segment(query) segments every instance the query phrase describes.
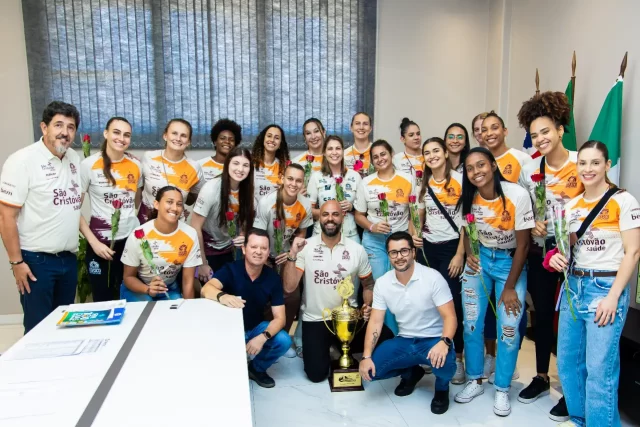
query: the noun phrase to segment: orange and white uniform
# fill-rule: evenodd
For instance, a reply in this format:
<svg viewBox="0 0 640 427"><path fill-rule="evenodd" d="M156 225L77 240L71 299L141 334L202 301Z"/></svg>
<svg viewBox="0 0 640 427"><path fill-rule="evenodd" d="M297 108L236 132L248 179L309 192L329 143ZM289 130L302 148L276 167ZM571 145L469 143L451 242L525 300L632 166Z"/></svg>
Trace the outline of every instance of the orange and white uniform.
<svg viewBox="0 0 640 427"><path fill-rule="evenodd" d="M609 271L618 271L624 255L624 250L621 232L640 227L640 206L636 198L626 191L622 190L612 196L588 228L582 238L578 240L573 250L574 267L581 269L593 269ZM590 211L594 209L600 199L586 200L583 194L568 202L565 206L567 225L569 232L577 232Z"/></svg>
<svg viewBox="0 0 640 427"><path fill-rule="evenodd" d="M557 170L553 169L545 162L546 202L547 237L554 237L553 216L553 212L554 206L558 205L563 208L566 203L584 192L584 187L578 177L576 165L577 165L577 152L569 151L569 157L563 166ZM531 180L531 176L540 173L540 159L534 159L523 168L523 177L527 185L528 190L534 203L535 203L535 189L537 184ZM537 237L533 239L538 246L542 247L543 239Z"/></svg>
<svg viewBox="0 0 640 427"><path fill-rule="evenodd" d="M274 163L267 165L262 161L260 163L260 167L254 169L254 192L256 203L259 203L262 198L267 195L278 189L282 183L282 174L285 170L281 170L281 166L278 159L275 159Z"/></svg>
<svg viewBox="0 0 640 427"><path fill-rule="evenodd" d="M155 229L155 220L151 220L136 229L143 229L144 237L148 242L153 254L153 261L158 270L159 275L164 282L168 286L174 283L182 267L196 267L202 264L201 254L197 234L194 228L179 220L178 227L173 233L164 234ZM144 283L148 285L156 274L151 269L143 254L141 247L141 241L132 233L127 239L121 260L123 264L138 268L138 278Z"/></svg>
<svg viewBox="0 0 640 427"><path fill-rule="evenodd" d="M140 161L126 154L120 161L112 161L110 170L115 180L115 185L109 183L103 172L104 164L102 153L98 152L83 160L80 165L81 177L81 188L83 193L88 193L91 207L91 217L89 223L89 227L99 241L107 245L112 239L112 216L115 210L112 204L114 200L119 200L123 204L120 210L120 218L118 224L118 230L114 240L121 240L127 238L135 228L140 225L136 215L135 196L138 189L142 187L142 175Z"/></svg>
<svg viewBox="0 0 640 427"><path fill-rule="evenodd" d="M205 248L205 255L213 255L217 253L221 250L230 246L232 242L226 226L221 228L219 225L219 217L221 202L221 194L222 178L215 178L204 185L193 208L194 212L206 218L202 229L203 241ZM239 212L239 190L231 190L229 195L228 206L228 210L233 212L237 215ZM240 230L236 223L236 228L238 234Z"/></svg>
<svg viewBox="0 0 640 427"><path fill-rule="evenodd" d="M363 164L362 169L356 172L359 172L363 178L368 175L371 164L370 149L372 144L370 142L365 151L361 152L356 149L355 145L349 146L344 152L345 168L355 170L354 167L357 161L357 160L361 160Z"/></svg>
<svg viewBox="0 0 640 427"><path fill-rule="evenodd" d="M516 231L534 228L535 224L530 196L525 189L518 185L507 182L500 183L505 196L504 206L501 196L491 200L486 200L477 192L472 205L472 214L474 215L480 243L487 248L508 249L513 249L517 247L516 236Z"/></svg>
<svg viewBox="0 0 640 427"><path fill-rule="evenodd" d="M312 166L312 172L316 172L320 171L322 164L323 158L323 154L319 155L314 155L314 160L311 162ZM293 160L293 164L294 163L298 164L304 168L305 168L308 162L307 157L310 153L307 151Z"/></svg>
<svg viewBox="0 0 640 427"><path fill-rule="evenodd" d="M425 189L425 194L422 200L419 204L419 209L425 209L425 222L422 231L423 238L432 243L439 243L457 239L461 236L451 226L434 201ZM445 190L446 179L440 182L436 182L431 176L429 180L429 184L435 195L454 222L460 228L462 223L461 213L461 209L457 209L457 204L462 192L462 174L452 170L450 180Z"/></svg>
<svg viewBox="0 0 640 427"><path fill-rule="evenodd" d="M405 152L394 154L393 159L393 164L397 172L398 171L416 177L416 171L423 171L423 167L424 159L423 155L414 156L410 155Z"/></svg>
<svg viewBox="0 0 640 427"><path fill-rule="evenodd" d="M211 157L206 157L197 161L200 166L202 170L205 182L207 182L216 177L222 174L223 169L224 165L223 163L218 163Z"/></svg>
<svg viewBox="0 0 640 427"><path fill-rule="evenodd" d="M409 201L409 197L412 193L415 186L413 177L401 172L395 172L393 176L387 180L380 179L377 173L367 176L362 180L356 196L355 209L363 213L367 213L369 221L375 224L386 221L380 206L380 201L377 194L385 193L388 206L388 221L391 226L392 232L408 230L408 226L410 218Z"/></svg>
<svg viewBox="0 0 640 427"><path fill-rule="evenodd" d="M297 199L291 206L283 205L285 216L285 224L283 236L283 253L289 251L290 245L290 240L296 230L308 228L313 225L313 220L311 206L311 201L306 197L298 195ZM276 203L277 193L275 191L260 200L257 208L256 217L253 226L267 231L270 237L270 254L273 258L280 254L275 253L275 235L273 222L276 218Z"/></svg>
<svg viewBox="0 0 640 427"><path fill-rule="evenodd" d="M532 159L530 155L522 151L510 147L503 155L496 157L496 161L501 172L505 179L510 182L519 184L526 187L522 172L524 167L530 162L532 162Z"/></svg>
<svg viewBox="0 0 640 427"><path fill-rule="evenodd" d="M179 161L175 162L167 159L163 156L163 150L148 151L144 155L141 163L144 182L142 197L142 202L139 210L138 217L141 223L147 222L150 214L153 209L153 204L158 190L168 185L175 186L181 191L183 198L183 202L185 202L189 193L198 193L204 184L204 176L201 168L197 161L184 157ZM186 208L181 216L181 220L186 220L188 214Z"/></svg>

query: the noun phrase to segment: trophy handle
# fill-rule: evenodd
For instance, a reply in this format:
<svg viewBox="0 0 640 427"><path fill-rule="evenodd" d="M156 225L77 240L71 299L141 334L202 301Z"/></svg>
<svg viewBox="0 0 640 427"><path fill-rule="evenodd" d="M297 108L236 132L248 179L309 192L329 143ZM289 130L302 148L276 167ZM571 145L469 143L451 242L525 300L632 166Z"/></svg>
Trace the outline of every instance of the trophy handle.
<svg viewBox="0 0 640 427"><path fill-rule="evenodd" d="M325 316L328 311L328 315L329 313L328 319L331 320L332 310L327 308L324 308L322 314L323 321L328 330L334 335L336 335L334 331L331 329L327 323L327 319Z"/></svg>
<svg viewBox="0 0 640 427"><path fill-rule="evenodd" d="M362 329L366 323L366 322L363 317L361 313L360 312L358 319L358 320L362 320L362 321L359 328L357 330L354 335L357 335Z"/></svg>

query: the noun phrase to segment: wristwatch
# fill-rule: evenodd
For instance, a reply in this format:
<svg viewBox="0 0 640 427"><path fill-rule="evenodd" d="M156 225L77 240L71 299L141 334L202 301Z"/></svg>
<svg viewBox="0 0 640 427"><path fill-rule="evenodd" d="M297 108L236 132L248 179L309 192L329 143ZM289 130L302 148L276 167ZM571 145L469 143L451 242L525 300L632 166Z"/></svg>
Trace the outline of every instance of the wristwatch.
<svg viewBox="0 0 640 427"><path fill-rule="evenodd" d="M262 334L267 338L267 340L272 338L272 336L269 332L265 330Z"/></svg>
<svg viewBox="0 0 640 427"><path fill-rule="evenodd" d="M362 355L361 360L371 359L371 356L363 356Z"/></svg>
<svg viewBox="0 0 640 427"><path fill-rule="evenodd" d="M453 343L451 339L447 337L441 337L441 339L440 340L444 342L450 349L453 344Z"/></svg>
<svg viewBox="0 0 640 427"><path fill-rule="evenodd" d="M288 254L287 255L287 261L291 262L295 262L297 261L297 257L293 258Z"/></svg>

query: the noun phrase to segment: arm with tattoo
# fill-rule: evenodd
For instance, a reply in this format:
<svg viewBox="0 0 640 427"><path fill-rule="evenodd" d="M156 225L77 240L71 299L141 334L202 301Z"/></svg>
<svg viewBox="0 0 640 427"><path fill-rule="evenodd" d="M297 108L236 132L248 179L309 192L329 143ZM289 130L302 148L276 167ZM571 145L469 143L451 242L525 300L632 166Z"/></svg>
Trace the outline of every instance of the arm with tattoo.
<svg viewBox="0 0 640 427"><path fill-rule="evenodd" d="M380 333L382 329L384 321L385 311L373 309L369 320L365 336L363 356L371 356L372 353L379 339Z"/></svg>
<svg viewBox="0 0 640 427"><path fill-rule="evenodd" d="M360 278L361 284L363 288L363 296L364 304L370 307L373 301L373 291L375 282L371 274L364 278Z"/></svg>

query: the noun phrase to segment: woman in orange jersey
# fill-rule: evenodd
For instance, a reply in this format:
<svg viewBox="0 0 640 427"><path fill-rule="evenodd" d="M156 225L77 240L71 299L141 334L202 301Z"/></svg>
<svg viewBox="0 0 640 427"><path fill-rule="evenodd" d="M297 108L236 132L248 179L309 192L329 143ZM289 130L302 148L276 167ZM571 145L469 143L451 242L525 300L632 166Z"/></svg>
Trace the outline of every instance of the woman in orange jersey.
<svg viewBox="0 0 640 427"><path fill-rule="evenodd" d="M400 125L401 140L406 148L403 152L395 154L393 158L393 163L396 170L412 176L417 180L417 176L421 175L424 161L421 151L421 132L419 126L414 122L405 117L402 121Z"/></svg>
<svg viewBox="0 0 640 427"><path fill-rule="evenodd" d="M198 234L203 264L198 270L198 277L203 284L209 281L213 274L223 267L225 263L234 261L234 251L241 251L241 247L244 243L245 230L253 224L254 216L253 166L251 162L251 153L245 148L238 147L231 150L224 162L223 173L205 184L194 206L194 213L191 224L196 230Z"/></svg>
<svg viewBox="0 0 640 427"><path fill-rule="evenodd" d="M549 265L559 272L564 272L569 276L561 297L558 339L558 370L571 422L576 426L621 426L618 408L618 389L620 370L619 341L630 303L629 285L640 257L640 206L636 198L612 184L607 177L611 163L606 145L598 141L587 141L578 151L577 173L584 186L585 192L566 203L564 214L572 247L570 261L559 253L551 257Z"/></svg>
<svg viewBox="0 0 640 427"><path fill-rule="evenodd" d="M447 150L452 169L457 172L462 173L464 168L464 162L469 152L470 148L469 134L465 126L459 123L452 123L446 129L444 137L446 142Z"/></svg>
<svg viewBox="0 0 640 427"><path fill-rule="evenodd" d="M103 134L105 138L100 151L83 160L80 166L81 188L84 198L87 193L91 207L91 217L89 223L82 216L80 220L80 230L87 240L88 245L85 259L93 300L97 302L119 299L119 286L123 278L123 266L120 260L124 249L126 239L139 224L136 214L136 209L140 202L140 188L142 184L141 166L139 161L126 153L131 141L132 127L124 117L113 117L108 121Z"/></svg>
<svg viewBox="0 0 640 427"><path fill-rule="evenodd" d="M323 146L325 135L325 130L321 121L316 118L308 118L303 125L303 137L308 149L292 161L299 164L304 168L310 163L311 165L311 172L317 172L321 169L323 157Z"/></svg>
<svg viewBox="0 0 640 427"><path fill-rule="evenodd" d="M124 279L120 289L120 298L130 302L149 301L184 298L194 298L194 280L195 268L202 264L200 248L196 231L180 219L184 208L181 189L171 186L165 186L157 191L150 220L136 229L127 239L121 260L124 265ZM148 247L145 251L142 246ZM177 281L180 274L181 280Z"/></svg>
<svg viewBox="0 0 640 427"><path fill-rule="evenodd" d="M408 231L410 222L409 197L414 194L415 184L413 177L404 173L395 171L392 160L393 156L393 150L389 143L383 140L376 140L371 147L371 156L376 172L363 179L357 192L355 218L358 225L364 229L362 244L368 253L374 281L392 269L386 249L386 239L392 233L398 231ZM396 335L398 331L397 324L392 314L388 312L384 322Z"/></svg>
<svg viewBox="0 0 640 427"><path fill-rule="evenodd" d="M464 246L459 229L461 225L461 215L457 205L462 193L462 175L456 171L452 170L445 141L438 137L433 137L426 140L422 147L422 151L425 161L424 173L418 198L420 221L423 226L418 236L410 223L410 229L417 247L422 247L424 251L419 251L417 257L420 262L439 271L447 281L452 294L458 322L458 326L454 338L454 346L456 354L456 372L452 380L452 384L463 384L465 379L464 365L462 359L464 347L462 322L463 318L460 276L464 265ZM423 253L428 259L424 260Z"/></svg>
<svg viewBox="0 0 640 427"><path fill-rule="evenodd" d="M209 181L222 173L224 163L226 158L230 151L240 144L242 140L241 130L241 126L234 121L229 119L220 119L215 123L210 132L210 136L215 152L214 156L209 156L199 160L198 162L202 168L205 181Z"/></svg>
<svg viewBox="0 0 640 427"><path fill-rule="evenodd" d="M515 368L520 344L519 324L523 315L526 290L526 259L529 249L530 231L535 225L529 193L519 185L504 181L494 157L487 148L477 147L471 150L465 161L465 173L463 177L462 196L459 202L465 222L477 231L471 234L465 233L465 249L467 261L462 280L462 297L464 320L465 362L468 382L463 390L456 394L455 400L460 403L467 403L483 392L484 321L493 288L498 299L496 306L491 303L491 311L496 310L497 322L498 348L496 361L494 411L497 416L508 416L511 410L508 393Z"/></svg>
<svg viewBox="0 0 640 427"><path fill-rule="evenodd" d="M555 207L563 208L566 203L583 192L584 188L578 177L576 166L578 153L563 148L562 138L570 118L570 108L567 97L562 92L545 92L536 95L524 103L518 114L520 125L530 133L533 145L542 155L541 159L536 159L525 166L523 175L532 199L538 208L533 210L537 226L532 231L533 238L528 258L528 272L527 287L532 299L536 316L535 328L536 368L537 375L529 385L519 393L518 400L523 403L532 403L539 397L549 393L550 383L548 374L551 353L555 338L554 324L557 286L562 277L560 273L547 271L543 266L543 254L556 246L553 224L553 211ZM558 422L567 421L568 415L564 398L550 411L550 418Z"/></svg>
<svg viewBox="0 0 640 427"><path fill-rule="evenodd" d="M350 130L353 132L354 141L353 145L345 150L344 154L346 167L360 173L361 177L365 177L375 171L373 164L371 162L370 153L371 143L369 139L373 125L371 116L364 112L357 112L352 118Z"/></svg>
<svg viewBox="0 0 640 427"><path fill-rule="evenodd" d="M192 130L191 124L183 119L172 119L167 124L163 133L165 148L161 150L148 151L144 155L141 163L144 182L142 201L138 215L141 225L149 221L149 215L153 208L156 195L160 188L170 185L179 189L188 206L193 204L197 198L198 193L205 182L202 170L197 161L188 158L185 154L186 150L191 144ZM186 209L182 211L182 220L186 220L189 213Z"/></svg>
<svg viewBox="0 0 640 427"><path fill-rule="evenodd" d="M279 188L282 182L285 167L290 158L289 151L284 131L281 127L275 124L271 124L264 128L257 137L252 148L252 159L254 166L254 192L256 204L265 196Z"/></svg>

